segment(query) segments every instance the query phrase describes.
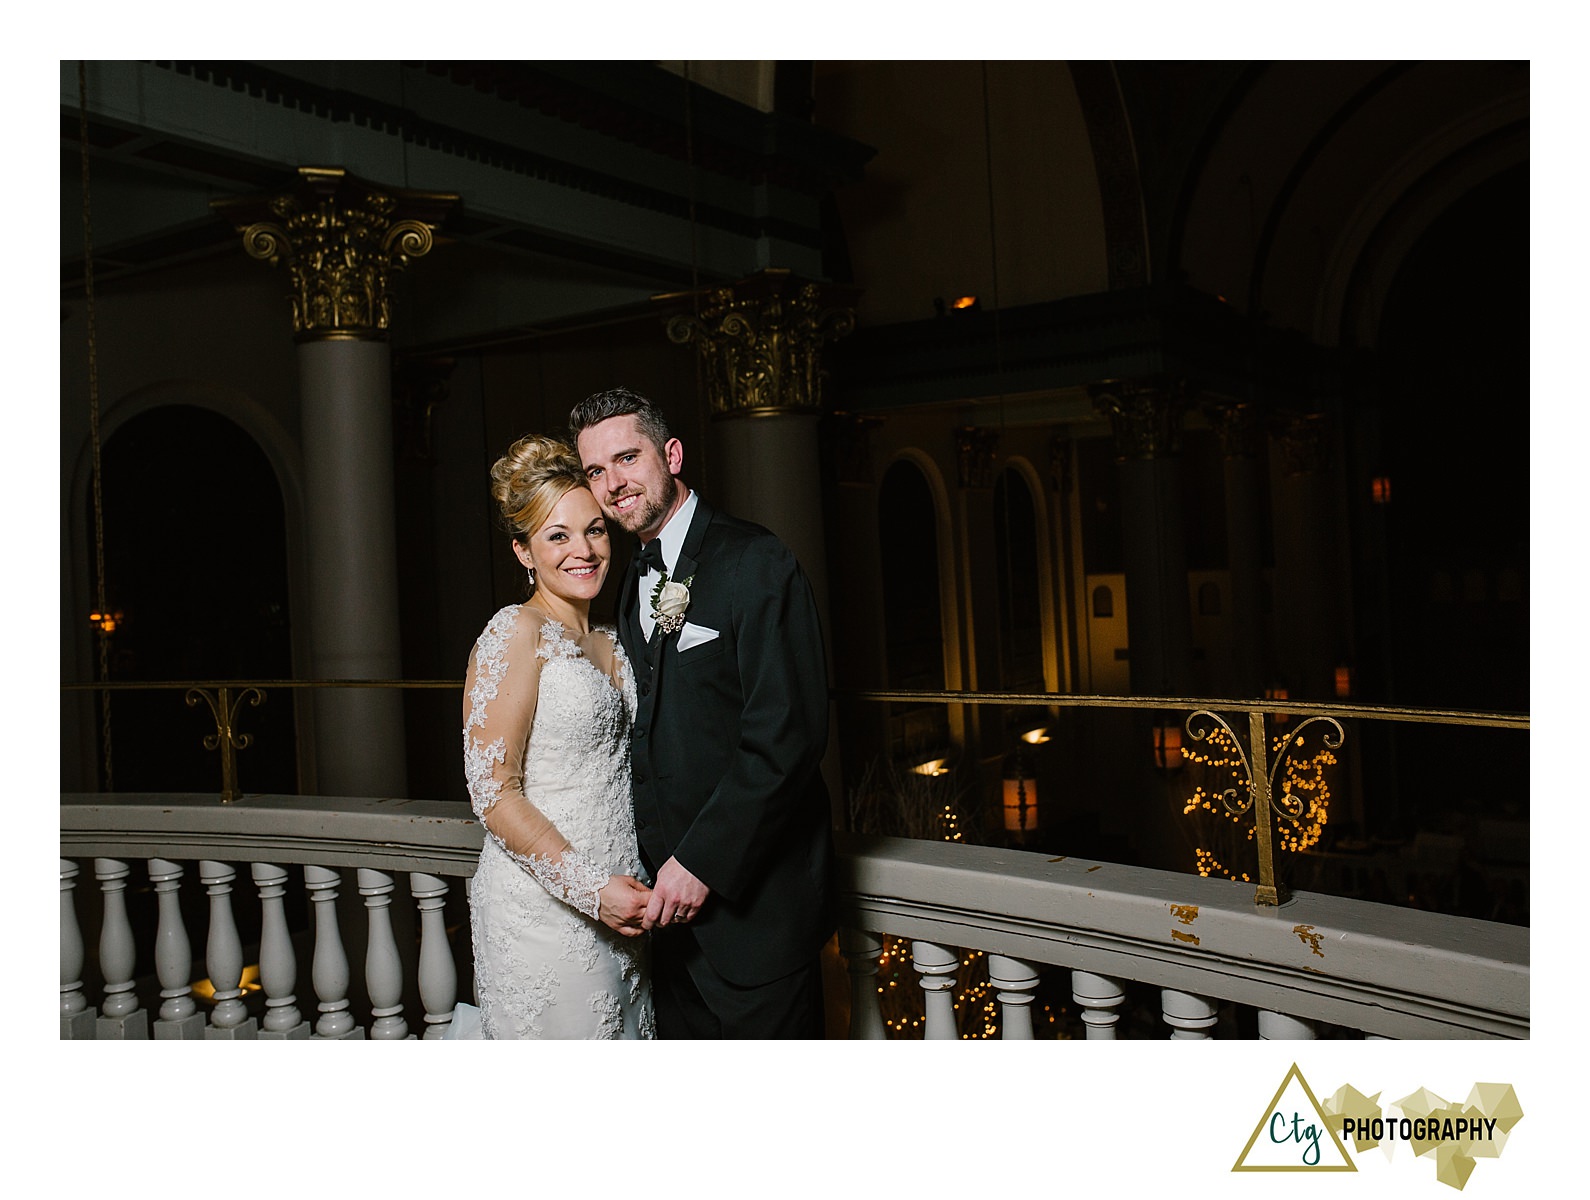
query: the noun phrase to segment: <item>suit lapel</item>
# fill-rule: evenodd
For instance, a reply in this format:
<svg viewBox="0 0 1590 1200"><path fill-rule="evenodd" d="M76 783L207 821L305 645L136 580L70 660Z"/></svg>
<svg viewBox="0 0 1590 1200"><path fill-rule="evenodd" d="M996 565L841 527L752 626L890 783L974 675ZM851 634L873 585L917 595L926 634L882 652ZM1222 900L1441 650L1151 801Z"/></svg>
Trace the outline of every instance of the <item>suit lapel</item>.
<svg viewBox="0 0 1590 1200"><path fill-rule="evenodd" d="M693 580L699 568L699 557L712 516L712 510L698 494L697 505L689 528L669 579L677 581ZM677 640L677 633L664 635L658 632L654 655L653 671L659 670L667 654L669 642Z"/></svg>

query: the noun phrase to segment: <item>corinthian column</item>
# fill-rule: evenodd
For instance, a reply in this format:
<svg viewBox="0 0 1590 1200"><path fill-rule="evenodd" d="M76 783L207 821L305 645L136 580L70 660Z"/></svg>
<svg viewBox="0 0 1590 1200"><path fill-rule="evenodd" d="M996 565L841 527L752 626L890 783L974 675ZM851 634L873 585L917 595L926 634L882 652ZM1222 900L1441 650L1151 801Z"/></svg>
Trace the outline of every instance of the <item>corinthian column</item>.
<svg viewBox="0 0 1590 1200"><path fill-rule="evenodd" d="M716 435L712 474L723 488L722 507L736 516L762 524L781 537L794 553L811 582L826 624L828 613L828 589L823 524L818 424L822 409L820 350L824 344L853 330L854 311L834 303L843 291L799 279L783 269L768 269L735 284L706 292L698 312L671 317L666 328L672 342L695 344L701 358Z"/></svg>
<svg viewBox="0 0 1590 1200"><path fill-rule="evenodd" d="M1191 687L1191 628L1179 458L1181 426L1186 404L1181 385L1123 381L1099 386L1093 391L1094 407L1110 421L1120 470L1131 688L1134 694L1188 695Z"/></svg>
<svg viewBox="0 0 1590 1200"><path fill-rule="evenodd" d="M301 168L298 186L284 193L217 200L215 208L238 228L249 255L286 268L298 360L308 549L310 669L316 678L351 680L401 678L394 511L390 360L387 338L392 275L431 248L433 229L457 196L377 188L335 169ZM323 795L405 795L406 789L402 693L394 689L337 687L313 694L315 790Z"/></svg>

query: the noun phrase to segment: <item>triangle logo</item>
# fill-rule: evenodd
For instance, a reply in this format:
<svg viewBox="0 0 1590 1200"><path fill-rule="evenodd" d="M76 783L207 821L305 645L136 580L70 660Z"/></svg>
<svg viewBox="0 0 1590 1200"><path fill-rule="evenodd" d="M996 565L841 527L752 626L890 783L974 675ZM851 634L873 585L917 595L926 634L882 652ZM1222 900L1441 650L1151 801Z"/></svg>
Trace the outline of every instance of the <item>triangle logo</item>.
<svg viewBox="0 0 1590 1200"><path fill-rule="evenodd" d="M1308 1084L1294 1062L1264 1112L1233 1167L1232 1171L1341 1171L1356 1172L1356 1168Z"/></svg>

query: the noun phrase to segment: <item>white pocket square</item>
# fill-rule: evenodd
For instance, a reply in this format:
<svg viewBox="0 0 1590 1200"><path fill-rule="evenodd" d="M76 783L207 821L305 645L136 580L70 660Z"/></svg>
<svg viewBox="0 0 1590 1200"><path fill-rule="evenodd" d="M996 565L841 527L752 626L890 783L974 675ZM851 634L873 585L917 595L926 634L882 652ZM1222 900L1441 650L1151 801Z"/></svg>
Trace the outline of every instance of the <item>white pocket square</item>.
<svg viewBox="0 0 1590 1200"><path fill-rule="evenodd" d="M682 627L678 642L678 648L681 653L695 646L707 643L719 637L719 631L693 624L687 621Z"/></svg>

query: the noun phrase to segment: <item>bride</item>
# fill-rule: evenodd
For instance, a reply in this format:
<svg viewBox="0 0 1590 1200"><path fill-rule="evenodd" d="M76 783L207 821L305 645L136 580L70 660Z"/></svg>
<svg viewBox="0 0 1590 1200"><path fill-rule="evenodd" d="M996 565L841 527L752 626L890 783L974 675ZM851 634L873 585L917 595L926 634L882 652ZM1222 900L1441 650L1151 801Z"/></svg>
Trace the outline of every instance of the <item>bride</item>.
<svg viewBox="0 0 1590 1200"><path fill-rule="evenodd" d="M448 1036L498 1038L652 1038L654 1026L641 923L651 891L636 878L641 868L633 824L628 739L636 701L633 677L613 628L590 626L589 607L606 577L610 556L606 525L573 451L553 438L532 435L517 441L491 469L492 493L512 534L513 551L529 574L530 600L498 611L477 641L465 682L463 743L465 772L473 807L488 833L469 893L479 1015L462 1004Z"/></svg>

